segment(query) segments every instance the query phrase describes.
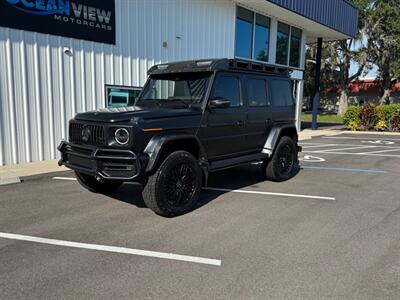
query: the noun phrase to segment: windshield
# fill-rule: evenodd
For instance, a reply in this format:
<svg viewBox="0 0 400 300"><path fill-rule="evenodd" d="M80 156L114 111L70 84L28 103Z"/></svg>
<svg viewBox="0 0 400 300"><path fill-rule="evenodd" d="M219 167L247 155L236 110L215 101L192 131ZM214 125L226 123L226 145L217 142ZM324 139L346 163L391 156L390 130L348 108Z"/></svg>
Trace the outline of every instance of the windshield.
<svg viewBox="0 0 400 300"><path fill-rule="evenodd" d="M149 80L136 104L140 106L164 106L182 108L188 108L194 106L200 107L204 99L210 75L206 73L186 73L182 74L169 74L153 76Z"/></svg>

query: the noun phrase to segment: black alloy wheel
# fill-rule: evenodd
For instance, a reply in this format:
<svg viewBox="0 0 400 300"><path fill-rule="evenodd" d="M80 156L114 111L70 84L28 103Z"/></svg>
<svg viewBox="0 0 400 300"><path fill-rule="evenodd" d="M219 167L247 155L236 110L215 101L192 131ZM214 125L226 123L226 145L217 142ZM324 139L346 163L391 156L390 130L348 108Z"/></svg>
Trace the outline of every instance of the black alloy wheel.
<svg viewBox="0 0 400 300"><path fill-rule="evenodd" d="M181 163L183 164L178 164L171 168L166 176L163 187L167 201L173 207L179 207L186 204L192 197L195 192L196 188L196 175L194 169L188 165Z"/></svg>
<svg viewBox="0 0 400 300"><path fill-rule="evenodd" d="M157 214L167 217L172 217L184 214L192 210L196 206L201 190L202 178L201 173L201 169L197 160L193 155L185 151L177 151L168 155L160 165L155 173L149 176L147 184L143 187L143 199L148 208L152 209Z"/></svg>
<svg viewBox="0 0 400 300"><path fill-rule="evenodd" d="M298 168L298 153L295 141L291 138L287 136L283 136L279 141L277 145L271 158L264 162L263 167L264 173L267 179L279 182L288 180L294 176Z"/></svg>
<svg viewBox="0 0 400 300"><path fill-rule="evenodd" d="M277 153L278 157L277 156L278 162L278 173L284 176L288 174L292 171L294 162L294 153L292 148L289 144L285 144L285 145L281 147L279 152Z"/></svg>

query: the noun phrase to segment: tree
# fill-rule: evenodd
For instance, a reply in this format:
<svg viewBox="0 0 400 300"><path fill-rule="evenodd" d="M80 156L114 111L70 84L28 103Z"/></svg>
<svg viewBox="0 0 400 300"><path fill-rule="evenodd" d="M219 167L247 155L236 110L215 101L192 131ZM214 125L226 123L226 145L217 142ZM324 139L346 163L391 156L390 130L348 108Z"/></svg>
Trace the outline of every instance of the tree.
<svg viewBox="0 0 400 300"><path fill-rule="evenodd" d="M349 92L348 87L350 82L358 78L363 72L368 65L367 56L367 49L362 45L363 33L371 4L370 0L358 0L353 3L359 7L359 16L358 33L353 39L337 41L327 44L328 50L331 56L331 61L333 69L337 70L338 79L340 90L339 104L338 111L338 115L342 115L346 112L348 105ZM354 74L350 75L350 69L352 61L356 62L358 66L357 70Z"/></svg>
<svg viewBox="0 0 400 300"><path fill-rule="evenodd" d="M378 77L380 84L380 103L388 103L391 90L396 79L400 78L400 0L375 0L371 2L365 25L365 32L368 38L368 58L370 62L376 64L378 68Z"/></svg>
<svg viewBox="0 0 400 300"><path fill-rule="evenodd" d="M369 66L369 62L367 59L367 54L366 47L362 45L363 31L365 23L369 10L370 4L370 0L355 0L353 4L357 5L360 11L359 19L358 32L354 38L347 40L329 42L325 42L323 46L321 70L321 89L334 86L338 86L340 89L338 115L343 115L347 109L348 105L349 92L348 87L351 81L358 78ZM358 68L354 74L350 75L351 62L357 62ZM316 48L310 47L307 53L309 58L313 57ZM313 69L313 64L307 63L306 73ZM315 78L313 74L311 78ZM306 83L306 91L307 89L307 81Z"/></svg>
<svg viewBox="0 0 400 300"><path fill-rule="evenodd" d="M365 47L354 47L355 39L350 39L348 40L336 41L331 43L327 43L326 46L330 55L330 60L333 70L336 70L337 81L340 89L339 104L338 111L338 115L343 115L346 111L348 107L349 91L348 87L350 82L359 77L363 72L367 64L366 53ZM350 67L352 61L357 62L358 66L357 70L354 74L350 75Z"/></svg>

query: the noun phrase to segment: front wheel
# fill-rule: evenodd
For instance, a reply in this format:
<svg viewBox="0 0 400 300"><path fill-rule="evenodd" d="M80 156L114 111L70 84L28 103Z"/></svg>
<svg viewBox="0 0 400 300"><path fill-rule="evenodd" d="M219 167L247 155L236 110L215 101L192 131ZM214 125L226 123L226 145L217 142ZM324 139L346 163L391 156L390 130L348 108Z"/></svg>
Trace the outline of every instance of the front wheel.
<svg viewBox="0 0 400 300"><path fill-rule="evenodd" d="M93 176L78 172L75 171L75 174L78 181L81 185L82 186L92 192L99 193L103 193L110 192L115 190L121 186L123 182L122 181L114 180L107 180L99 178Z"/></svg>
<svg viewBox="0 0 400 300"><path fill-rule="evenodd" d="M157 214L167 217L172 217L184 214L192 210L197 203L201 190L202 177L201 176L201 170L198 162L193 155L185 151L176 151L167 156L155 173L148 178L148 181L143 190L143 199L147 207L151 209Z"/></svg>
<svg viewBox="0 0 400 300"><path fill-rule="evenodd" d="M287 136L283 136L279 141L277 146L271 159L270 159L263 164L263 169L265 173L267 179L278 182L285 181L291 178L295 175L298 165L298 153L296 145L293 139Z"/></svg>

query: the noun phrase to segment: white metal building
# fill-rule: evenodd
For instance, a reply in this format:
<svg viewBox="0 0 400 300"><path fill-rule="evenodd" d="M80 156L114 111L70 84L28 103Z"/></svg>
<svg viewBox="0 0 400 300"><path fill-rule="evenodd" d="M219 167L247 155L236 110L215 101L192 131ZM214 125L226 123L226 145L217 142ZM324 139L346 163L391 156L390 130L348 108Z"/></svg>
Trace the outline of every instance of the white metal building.
<svg viewBox="0 0 400 300"><path fill-rule="evenodd" d="M58 158L57 147L61 139L67 136L68 122L76 113L105 107L110 100L110 91L123 93L144 85L147 71L151 66L162 62L206 58L240 57L288 66L294 69L293 76L296 81L297 98L302 98L302 77L305 60L304 56L306 43L313 42L319 37L326 39L343 39L354 35L357 24L357 9L347 0L320 1L316 0L141 0L109 0L105 1L83 0L46 0L0 0L0 43L0 165L5 165ZM91 37L75 38L61 30L59 35L36 20L42 17L40 12L30 19L30 11L46 10L59 22L72 22L67 13L75 13L74 23L97 26L96 22L90 22L97 12L97 22L115 27L102 28L110 43L99 42L103 37L100 31ZM14 19L6 19L4 7L11 11L17 8L19 14L26 14L27 18L14 25ZM112 9L103 12L88 5L92 4L101 7L103 2L112 3Z"/></svg>

